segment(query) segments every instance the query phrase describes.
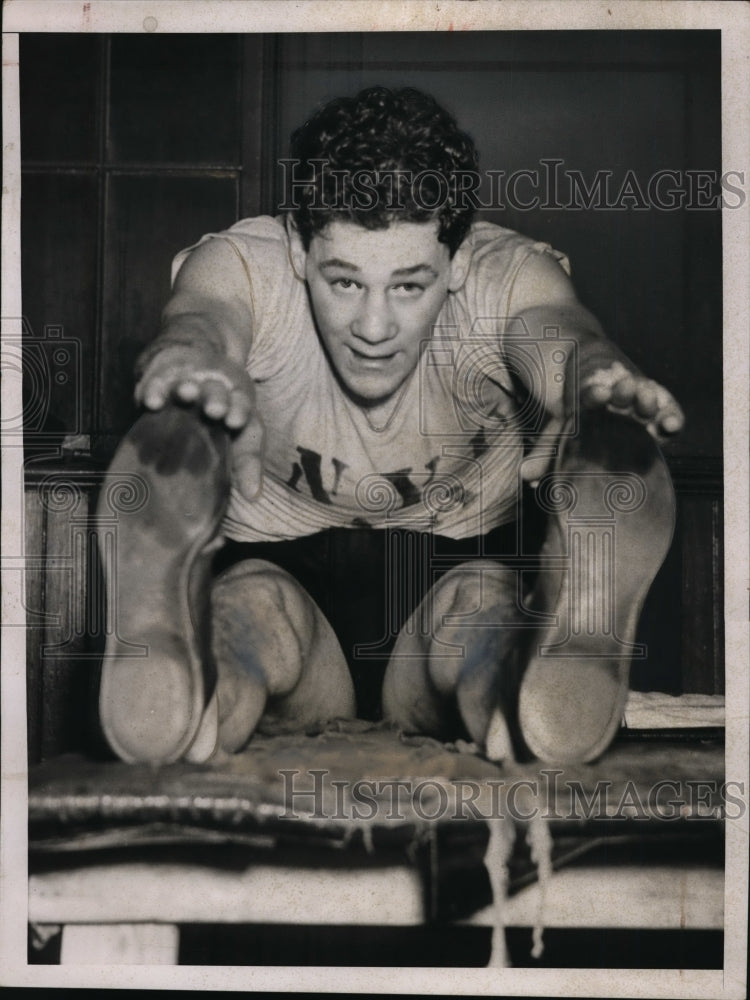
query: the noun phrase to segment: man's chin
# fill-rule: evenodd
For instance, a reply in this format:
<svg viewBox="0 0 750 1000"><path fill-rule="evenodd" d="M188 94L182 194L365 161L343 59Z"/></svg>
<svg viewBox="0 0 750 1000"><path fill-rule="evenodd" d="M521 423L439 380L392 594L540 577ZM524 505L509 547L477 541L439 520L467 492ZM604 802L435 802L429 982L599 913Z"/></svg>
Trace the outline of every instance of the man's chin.
<svg viewBox="0 0 750 1000"><path fill-rule="evenodd" d="M356 391L353 387L348 387L347 392L350 398L356 405L365 410L369 410L385 404L395 396L399 388L383 393L364 393Z"/></svg>
<svg viewBox="0 0 750 1000"><path fill-rule="evenodd" d="M397 394L403 385L403 381L395 385L371 384L359 382L345 382L344 387L351 400L362 409L372 409L385 404Z"/></svg>

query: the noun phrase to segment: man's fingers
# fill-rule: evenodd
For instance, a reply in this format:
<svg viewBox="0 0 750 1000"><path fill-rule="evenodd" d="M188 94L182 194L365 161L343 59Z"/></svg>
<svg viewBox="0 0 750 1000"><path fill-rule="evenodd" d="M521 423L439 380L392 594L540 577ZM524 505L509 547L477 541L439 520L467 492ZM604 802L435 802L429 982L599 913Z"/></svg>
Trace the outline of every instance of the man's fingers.
<svg viewBox="0 0 750 1000"><path fill-rule="evenodd" d="M684 414L672 395L661 385L636 373L629 372L620 366L613 365L609 369L594 372L582 386L580 393L581 404L585 407L605 406L612 411L637 420L644 424L651 435L658 440L666 439L680 432L685 424Z"/></svg>
<svg viewBox="0 0 750 1000"><path fill-rule="evenodd" d="M234 439L232 449L234 455L252 455L256 456L260 455L263 449L264 437L264 429L262 424L256 414L251 415L239 433Z"/></svg>
<svg viewBox="0 0 750 1000"><path fill-rule="evenodd" d="M636 380L629 374L627 374L613 385L611 393L610 402L612 406L623 409L632 406L637 388Z"/></svg>
<svg viewBox="0 0 750 1000"><path fill-rule="evenodd" d="M685 420L682 410L672 395L664 387L657 385L656 389L657 405L654 422L656 426L656 434L666 437L672 436L682 430Z"/></svg>
<svg viewBox="0 0 750 1000"><path fill-rule="evenodd" d="M173 372L167 374L150 376L147 381L142 381L136 389L136 400L142 402L147 409L157 410L163 407L172 396L183 402L188 403L196 401L199 397L201 392L200 381L192 376L179 375Z"/></svg>
<svg viewBox="0 0 750 1000"><path fill-rule="evenodd" d="M233 430L237 430L245 426L249 418L252 407L252 401L248 393L241 389L234 389L230 392L229 401L229 407L225 419L225 423L228 428Z"/></svg>
<svg viewBox="0 0 750 1000"><path fill-rule="evenodd" d="M611 386L601 383L592 383L583 387L582 394L582 401L584 405L594 407L604 405L609 401L611 394Z"/></svg>
<svg viewBox="0 0 750 1000"><path fill-rule="evenodd" d="M140 391L143 404L147 409L153 410L157 410L164 406L168 395L168 387L162 379L154 377L147 382Z"/></svg>
<svg viewBox="0 0 750 1000"><path fill-rule="evenodd" d="M189 403L195 402L199 397L201 393L201 387L198 381L192 378L185 378L178 382L175 390L175 394L182 402Z"/></svg>
<svg viewBox="0 0 750 1000"><path fill-rule="evenodd" d="M219 420L225 416L229 408L230 396L228 388L224 382L214 379L206 379L201 386L201 401L202 409L208 417Z"/></svg>
<svg viewBox="0 0 750 1000"><path fill-rule="evenodd" d="M136 400L152 411L160 409L172 398L184 404L197 403L209 418L217 420L223 419L230 430L238 430L245 425L252 410L253 402L251 389L233 387L229 377L220 371L183 373L171 372L166 375L154 375L140 383L136 388Z"/></svg>
<svg viewBox="0 0 750 1000"><path fill-rule="evenodd" d="M670 410L659 415L658 422L660 431L665 435L671 436L679 432L684 427L684 416L680 410Z"/></svg>
<svg viewBox="0 0 750 1000"><path fill-rule="evenodd" d="M246 499L251 500L257 496L262 486L262 463L264 430L262 424L255 414L251 414L249 418L232 443L232 458L234 478L239 490Z"/></svg>
<svg viewBox="0 0 750 1000"><path fill-rule="evenodd" d="M636 412L641 417L645 419L650 419L657 413L657 398L655 386L648 382L642 382L637 388L635 399Z"/></svg>
<svg viewBox="0 0 750 1000"><path fill-rule="evenodd" d="M242 431L254 422L254 386L245 369L228 359L203 358L199 355L189 357L189 352L180 358L155 358L137 385L135 392L136 401L151 410L159 410L172 399L179 403L197 405L209 419L223 421L228 431ZM262 428L256 427L257 444L249 445L247 438L245 448L260 455L262 448Z"/></svg>

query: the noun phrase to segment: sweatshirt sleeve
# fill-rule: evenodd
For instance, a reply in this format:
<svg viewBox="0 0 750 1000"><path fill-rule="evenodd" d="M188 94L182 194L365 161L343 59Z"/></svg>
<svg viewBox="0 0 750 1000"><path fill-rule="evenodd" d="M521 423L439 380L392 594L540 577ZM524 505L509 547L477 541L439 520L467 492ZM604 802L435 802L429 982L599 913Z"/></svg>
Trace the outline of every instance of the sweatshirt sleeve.
<svg viewBox="0 0 750 1000"><path fill-rule="evenodd" d="M223 239L231 246L245 272L249 302L252 318L252 343L247 362L247 369L254 379L261 380L270 377L295 356L295 331L299 330L306 303L305 283L295 274L290 258L288 240L282 221L269 217L259 217L240 221L226 231L206 234L196 244L177 253L172 265L172 279L173 283L183 263L194 249L210 239Z"/></svg>

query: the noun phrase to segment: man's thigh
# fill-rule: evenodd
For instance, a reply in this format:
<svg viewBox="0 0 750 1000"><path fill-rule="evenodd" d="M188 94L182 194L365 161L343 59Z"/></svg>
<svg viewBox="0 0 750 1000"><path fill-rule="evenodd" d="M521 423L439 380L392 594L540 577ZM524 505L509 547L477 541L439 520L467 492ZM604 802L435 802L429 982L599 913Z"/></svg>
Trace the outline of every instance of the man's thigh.
<svg viewBox="0 0 750 1000"><path fill-rule="evenodd" d="M513 553L518 545L515 524L499 528L485 536L459 540L433 534L402 529L333 529L289 541L262 543L229 542L218 554L214 567L217 573L244 559L262 559L279 566L296 579L316 603L334 630L345 656L354 683L359 717L372 720L381 716L381 693L383 677L397 638L413 612L445 574L472 559L502 558L503 553Z"/></svg>

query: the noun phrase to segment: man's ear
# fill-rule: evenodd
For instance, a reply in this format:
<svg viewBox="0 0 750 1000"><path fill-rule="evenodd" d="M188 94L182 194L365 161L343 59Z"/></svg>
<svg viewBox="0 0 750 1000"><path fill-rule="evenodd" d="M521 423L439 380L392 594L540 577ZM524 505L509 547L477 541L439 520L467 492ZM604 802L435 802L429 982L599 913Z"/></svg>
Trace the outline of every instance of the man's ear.
<svg viewBox="0 0 750 1000"><path fill-rule="evenodd" d="M454 292L460 289L465 281L470 267L472 256L472 248L465 240L459 247L451 260L450 264L449 291Z"/></svg>
<svg viewBox="0 0 750 1000"><path fill-rule="evenodd" d="M290 212L286 214L285 221L285 225L289 240L289 254L291 263L297 277L301 280L305 281L305 269L307 253L302 242L302 240Z"/></svg>

